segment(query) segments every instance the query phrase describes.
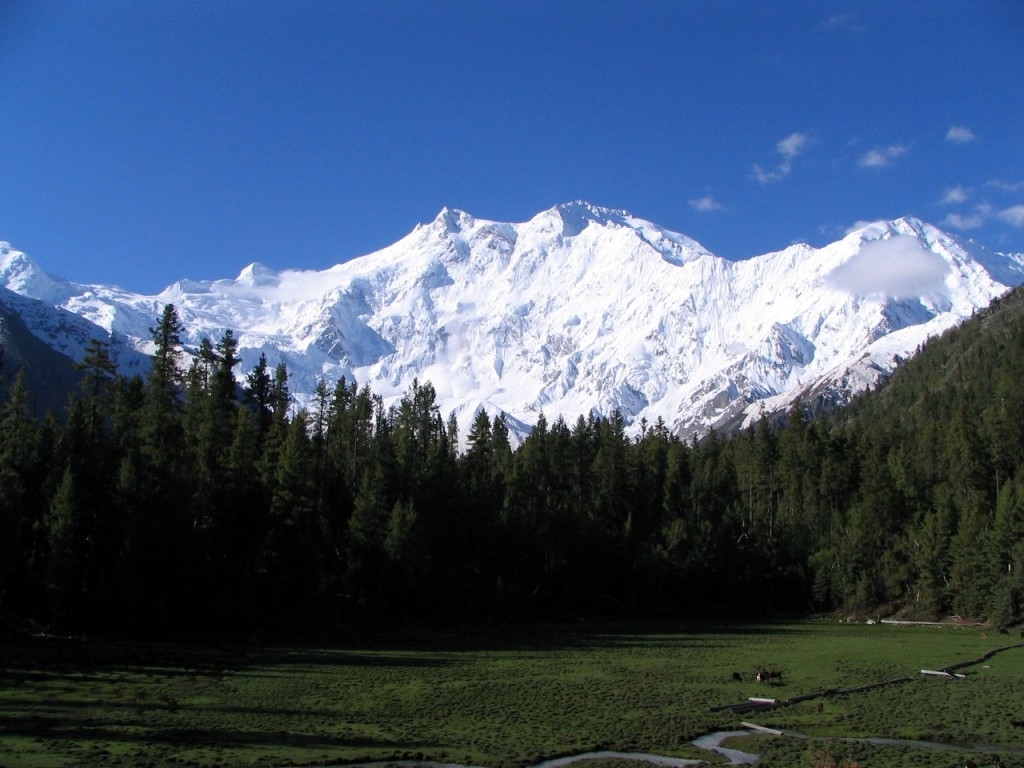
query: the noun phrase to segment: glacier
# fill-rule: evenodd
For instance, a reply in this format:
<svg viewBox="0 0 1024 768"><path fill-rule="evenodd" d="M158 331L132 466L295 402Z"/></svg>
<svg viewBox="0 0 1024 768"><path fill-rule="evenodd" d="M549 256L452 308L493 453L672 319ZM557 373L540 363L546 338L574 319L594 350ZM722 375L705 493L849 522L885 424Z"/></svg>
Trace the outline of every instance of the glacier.
<svg viewBox="0 0 1024 768"><path fill-rule="evenodd" d="M117 340L122 367L139 370L141 356L152 350L150 331L165 304L174 303L184 326L187 351L231 328L239 342L239 381L264 353L270 365L285 362L298 404L307 403L320 379L332 385L342 376L368 386L390 403L405 394L414 379L433 383L442 414L455 413L465 430L480 409L506 416L520 438L543 412L547 420L619 412L633 431L659 420L683 438L745 424L765 413L784 411L799 397L840 402L880 381L928 339L960 322L1024 280L1024 254L997 254L910 216L866 225L821 248L800 244L740 261L721 259L693 239L624 212L579 201L558 205L520 223L491 222L448 207L389 247L323 270L274 270L257 262L244 267L236 278L207 281L180 280L156 295L137 294L118 287L80 284L51 276L26 254L0 242L0 286L67 317L75 315L95 330L62 335L43 316L26 318L35 335L78 360L89 333Z"/></svg>

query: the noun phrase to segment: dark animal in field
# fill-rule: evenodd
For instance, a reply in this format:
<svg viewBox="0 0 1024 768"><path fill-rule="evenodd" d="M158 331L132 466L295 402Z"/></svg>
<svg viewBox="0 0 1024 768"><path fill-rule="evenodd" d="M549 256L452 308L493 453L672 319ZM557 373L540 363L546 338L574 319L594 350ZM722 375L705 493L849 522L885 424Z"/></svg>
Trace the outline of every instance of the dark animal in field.
<svg viewBox="0 0 1024 768"><path fill-rule="evenodd" d="M1024 728L1024 720L1011 720L1010 723L1011 726L1017 728Z"/></svg>
<svg viewBox="0 0 1024 768"><path fill-rule="evenodd" d="M782 680L782 673L777 671L767 670L763 670L757 673L757 681L760 683L767 683L773 680Z"/></svg>
<svg viewBox="0 0 1024 768"><path fill-rule="evenodd" d="M816 706L816 709L818 714L822 714L824 709L824 703L819 701Z"/></svg>
<svg viewBox="0 0 1024 768"><path fill-rule="evenodd" d="M767 672L762 671L757 673L756 677L757 683L766 683L768 679Z"/></svg>
<svg viewBox="0 0 1024 768"><path fill-rule="evenodd" d="M742 682L742 677L740 673L738 672L733 672L732 675L732 681L735 682Z"/></svg>

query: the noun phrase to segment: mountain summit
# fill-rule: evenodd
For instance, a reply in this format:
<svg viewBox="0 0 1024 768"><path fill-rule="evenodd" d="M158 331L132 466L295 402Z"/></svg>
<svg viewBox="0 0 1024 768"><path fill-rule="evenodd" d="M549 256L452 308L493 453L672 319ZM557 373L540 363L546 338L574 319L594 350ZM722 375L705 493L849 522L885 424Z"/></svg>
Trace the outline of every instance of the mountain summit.
<svg viewBox="0 0 1024 768"><path fill-rule="evenodd" d="M448 207L388 248L321 271L274 270L254 262L235 279L178 282L152 297L110 287L81 285L45 275L27 256L6 246L0 250L0 286L78 315L140 352L150 349L149 331L164 304L174 303L185 326L187 346L234 330L243 362L240 379L264 352L271 365L282 359L290 370L292 393L307 399L321 377L331 384L343 375L389 398L401 396L414 379L433 382L442 411L457 413L464 429L477 409L507 413L514 427L526 430L542 412L549 418L620 411L628 424L660 420L680 435L698 434L786 407L797 396L840 401L880 380L927 339L958 323L1024 279L1024 255L1000 255L957 239L913 217L871 223L820 249L801 244L743 261L725 261L694 240L623 212L580 201L556 206L520 224L487 221Z"/></svg>

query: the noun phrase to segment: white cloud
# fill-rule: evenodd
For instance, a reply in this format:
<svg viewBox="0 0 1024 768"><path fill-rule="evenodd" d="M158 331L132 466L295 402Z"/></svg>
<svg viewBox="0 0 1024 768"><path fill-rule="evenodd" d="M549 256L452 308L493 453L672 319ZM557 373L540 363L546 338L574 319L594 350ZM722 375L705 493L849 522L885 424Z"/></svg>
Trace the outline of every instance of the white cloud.
<svg viewBox="0 0 1024 768"><path fill-rule="evenodd" d="M974 213L967 215L963 215L956 213L949 213L942 222L943 226L950 227L960 230L967 230L981 228L985 222L985 217L979 210Z"/></svg>
<svg viewBox="0 0 1024 768"><path fill-rule="evenodd" d="M1020 204L996 211L991 204L984 202L977 205L972 213L965 215L954 213L948 214L941 224L962 230L978 229L986 224L989 220L997 219L1016 227L1024 227L1024 204Z"/></svg>
<svg viewBox="0 0 1024 768"><path fill-rule="evenodd" d="M858 220L851 225L845 229L844 234L848 235L875 222L868 220Z"/></svg>
<svg viewBox="0 0 1024 768"><path fill-rule="evenodd" d="M765 185L777 181L783 177L788 170L784 173L780 171L765 171L759 164L755 164L753 167L754 176L760 185Z"/></svg>
<svg viewBox="0 0 1024 768"><path fill-rule="evenodd" d="M940 205L958 204L966 202L970 197L973 191L960 186L956 186L947 189L944 196L940 201Z"/></svg>
<svg viewBox="0 0 1024 768"><path fill-rule="evenodd" d="M1016 227L1024 227L1024 204L1010 207L1001 211L997 214L998 218Z"/></svg>
<svg viewBox="0 0 1024 768"><path fill-rule="evenodd" d="M753 168L754 175L759 184L763 185L776 182L789 174L792 169L793 160L801 154L810 142L808 135L800 132L795 132L776 143L776 150L783 158L779 165L773 170L766 171L760 164L755 164Z"/></svg>
<svg viewBox="0 0 1024 768"><path fill-rule="evenodd" d="M787 160L791 160L801 154L808 141L807 135L799 132L795 132L776 143L777 151Z"/></svg>
<svg viewBox="0 0 1024 768"><path fill-rule="evenodd" d="M950 268L939 255L924 249L916 238L907 236L899 236L884 240L876 240L865 243L856 255L832 271L828 279L830 286L859 295L883 295L898 298L908 298L944 292L944 279Z"/></svg>
<svg viewBox="0 0 1024 768"><path fill-rule="evenodd" d="M892 160L904 154L908 149L902 145L890 145L885 147L875 148L871 150L861 157L858 162L861 167L870 168L878 168L888 166Z"/></svg>
<svg viewBox="0 0 1024 768"><path fill-rule="evenodd" d="M343 265L337 265L324 271L304 270L285 270L274 274L269 278L252 286L227 283L222 290L254 295L270 302L285 300L309 300L319 297L332 288L344 286L348 281L338 267Z"/></svg>
<svg viewBox="0 0 1024 768"><path fill-rule="evenodd" d="M994 179L987 182L987 186L993 187L1005 192L1016 192L1024 190L1024 181L1013 183L998 179Z"/></svg>
<svg viewBox="0 0 1024 768"><path fill-rule="evenodd" d="M725 209L725 206L718 202L711 195L696 199L690 199L688 202L691 207L698 211L705 212L720 211Z"/></svg>
<svg viewBox="0 0 1024 768"><path fill-rule="evenodd" d="M971 129L963 126L951 126L947 132L946 137L946 141L961 144L968 143L975 140L976 136Z"/></svg>

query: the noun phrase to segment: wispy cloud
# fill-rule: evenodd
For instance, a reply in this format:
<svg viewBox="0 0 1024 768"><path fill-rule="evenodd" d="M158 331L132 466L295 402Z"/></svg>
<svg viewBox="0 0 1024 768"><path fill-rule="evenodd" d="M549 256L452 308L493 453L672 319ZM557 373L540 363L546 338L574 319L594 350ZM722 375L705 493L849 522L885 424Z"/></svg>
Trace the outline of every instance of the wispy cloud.
<svg viewBox="0 0 1024 768"><path fill-rule="evenodd" d="M845 228L844 234L848 235L875 222L868 220L857 220L851 225Z"/></svg>
<svg viewBox="0 0 1024 768"><path fill-rule="evenodd" d="M998 212L997 217L1001 220L1015 227L1024 227L1024 204L1016 205Z"/></svg>
<svg viewBox="0 0 1024 768"><path fill-rule="evenodd" d="M777 151L783 155L784 159L788 162L801 154L808 141L807 135L803 133L794 132L777 143Z"/></svg>
<svg viewBox="0 0 1024 768"><path fill-rule="evenodd" d="M755 164L753 168L753 175L760 185L765 185L776 182L789 172L788 169L784 172L780 170L774 171L765 171L759 164Z"/></svg>
<svg viewBox="0 0 1024 768"><path fill-rule="evenodd" d="M869 151L858 160L858 164L862 167L867 168L880 168L888 166L896 158L906 153L907 147L903 145L888 145L890 146L874 148Z"/></svg>
<svg viewBox="0 0 1024 768"><path fill-rule="evenodd" d="M994 179L987 182L987 186L996 188L1004 192L1008 192L1012 193L1024 190L1024 181L1013 183L998 179Z"/></svg>
<svg viewBox="0 0 1024 768"><path fill-rule="evenodd" d="M961 144L968 143L977 139L974 133L970 128L963 126L953 126L948 129L946 136L946 141Z"/></svg>
<svg viewBox="0 0 1024 768"><path fill-rule="evenodd" d="M837 13L829 16L822 22L820 26L828 30L855 32L861 31L861 27L855 15L850 13Z"/></svg>
<svg viewBox="0 0 1024 768"><path fill-rule="evenodd" d="M940 205L946 205L961 204L967 201L972 196L972 191L961 186L955 186L946 189L944 197L940 201Z"/></svg>
<svg viewBox="0 0 1024 768"><path fill-rule="evenodd" d="M782 160L775 169L766 171L760 164L755 164L753 168L754 176L760 185L764 185L778 181L786 176L791 172L794 159L800 155L809 144L810 140L807 134L799 132L795 132L776 143L776 151L782 156Z"/></svg>
<svg viewBox="0 0 1024 768"><path fill-rule="evenodd" d="M1015 227L1024 227L1024 204L1018 204L1001 210L995 209L990 203L984 202L977 205L971 213L963 215L951 212L943 221L944 225L963 230L977 229L983 226L989 221L994 219L1008 224Z"/></svg>
<svg viewBox="0 0 1024 768"><path fill-rule="evenodd" d="M962 230L978 229L993 221L1002 222L1011 226L1024 228L1024 204L1017 204L1001 208L984 199L980 199L969 212L950 212L941 222L944 226ZM946 188L943 198L939 201L940 205L960 205L975 197L977 189L959 186ZM995 189L1000 192L1015 195L1024 190L1024 182L1014 183L999 179L991 179L983 186L988 189Z"/></svg>
<svg viewBox="0 0 1024 768"><path fill-rule="evenodd" d="M688 200L689 205L696 210L702 212L711 212L724 210L725 206L716 200L711 196L706 196L701 198L693 199Z"/></svg>
<svg viewBox="0 0 1024 768"><path fill-rule="evenodd" d="M957 213L950 213L942 221L942 226L951 227L960 230L968 230L977 229L984 226L986 218L982 212L976 211L973 213L965 215Z"/></svg>

